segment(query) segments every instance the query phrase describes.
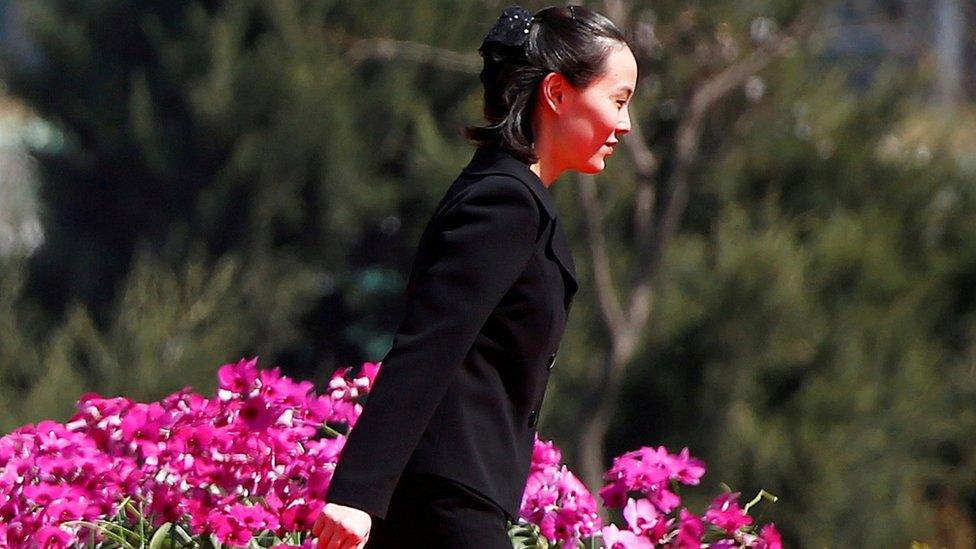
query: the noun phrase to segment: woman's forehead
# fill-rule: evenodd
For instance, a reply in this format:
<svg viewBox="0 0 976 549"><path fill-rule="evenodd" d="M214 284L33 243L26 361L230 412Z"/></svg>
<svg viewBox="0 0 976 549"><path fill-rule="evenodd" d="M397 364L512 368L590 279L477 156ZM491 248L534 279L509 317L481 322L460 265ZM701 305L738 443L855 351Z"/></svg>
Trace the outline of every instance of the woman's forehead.
<svg viewBox="0 0 976 549"><path fill-rule="evenodd" d="M605 60L602 72L594 83L606 88L615 93L632 93L636 84L637 74L637 64L634 55L626 44L612 49Z"/></svg>

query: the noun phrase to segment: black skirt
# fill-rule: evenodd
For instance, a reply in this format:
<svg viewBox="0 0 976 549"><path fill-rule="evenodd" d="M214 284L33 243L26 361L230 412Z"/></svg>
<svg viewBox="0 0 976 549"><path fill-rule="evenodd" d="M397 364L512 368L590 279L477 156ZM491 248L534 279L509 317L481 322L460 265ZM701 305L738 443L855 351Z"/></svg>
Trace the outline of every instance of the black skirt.
<svg viewBox="0 0 976 549"><path fill-rule="evenodd" d="M507 517L504 511L492 501L468 488L448 479L434 475L411 473L404 473L400 479L392 497L386 519L374 518L366 549L410 548L481 549L511 549L512 545L507 533Z"/></svg>

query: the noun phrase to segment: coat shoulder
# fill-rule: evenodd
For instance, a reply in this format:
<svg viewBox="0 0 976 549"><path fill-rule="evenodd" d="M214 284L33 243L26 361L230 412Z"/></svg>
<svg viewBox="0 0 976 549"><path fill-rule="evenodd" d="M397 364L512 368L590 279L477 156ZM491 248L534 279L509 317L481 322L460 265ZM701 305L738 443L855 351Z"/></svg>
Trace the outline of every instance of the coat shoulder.
<svg viewBox="0 0 976 549"><path fill-rule="evenodd" d="M535 203L534 195L528 187L526 183L516 176L503 173L488 173L462 177L458 179L458 193L473 198L489 196L503 197L516 200L520 199L526 203Z"/></svg>
<svg viewBox="0 0 976 549"><path fill-rule="evenodd" d="M441 214L459 207L483 205L487 206L494 205L506 208L509 213L515 212L526 221L530 221L538 227L540 223L543 205L525 182L516 176L503 173L489 173L491 174L463 175L456 180L441 208Z"/></svg>

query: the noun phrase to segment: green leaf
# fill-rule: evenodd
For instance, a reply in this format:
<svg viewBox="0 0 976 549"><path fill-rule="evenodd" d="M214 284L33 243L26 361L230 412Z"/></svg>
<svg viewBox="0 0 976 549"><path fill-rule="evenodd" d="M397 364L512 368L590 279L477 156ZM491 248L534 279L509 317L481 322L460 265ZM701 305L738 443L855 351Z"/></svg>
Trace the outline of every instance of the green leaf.
<svg viewBox="0 0 976 549"><path fill-rule="evenodd" d="M124 534L120 535L111 530L111 526L119 526L108 522L102 521L98 523L93 523L88 521L78 520L68 521L61 524L66 526L71 525L78 525L89 528L114 541L121 547L125 549L135 549L126 538ZM118 527L124 532L126 532L125 528Z"/></svg>
<svg viewBox="0 0 976 549"><path fill-rule="evenodd" d="M194 541L192 537L179 525L176 525L174 530L181 539L181 543L193 543Z"/></svg>
<svg viewBox="0 0 976 549"><path fill-rule="evenodd" d="M513 524L509 523L508 533L514 549L550 549L549 541L543 536L536 525L529 523L525 523Z"/></svg>
<svg viewBox="0 0 976 549"><path fill-rule="evenodd" d="M162 549L163 544L166 540L173 525L171 522L167 522L158 528L151 538L149 545L149 549Z"/></svg>

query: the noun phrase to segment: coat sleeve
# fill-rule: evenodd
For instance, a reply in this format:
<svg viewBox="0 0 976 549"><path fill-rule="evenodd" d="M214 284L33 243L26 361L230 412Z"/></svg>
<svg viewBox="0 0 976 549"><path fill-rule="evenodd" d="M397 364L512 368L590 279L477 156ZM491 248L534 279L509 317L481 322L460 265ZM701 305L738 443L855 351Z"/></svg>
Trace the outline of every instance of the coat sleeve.
<svg viewBox="0 0 976 549"><path fill-rule="evenodd" d="M418 268L408 286L405 315L398 328L391 351L385 357L362 412L343 449L327 493L326 501L360 509L384 519L396 484L429 421L490 314L530 261L540 223L539 210L532 193L516 178L492 175L465 188L434 220L429 242L418 248Z"/></svg>

